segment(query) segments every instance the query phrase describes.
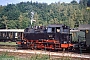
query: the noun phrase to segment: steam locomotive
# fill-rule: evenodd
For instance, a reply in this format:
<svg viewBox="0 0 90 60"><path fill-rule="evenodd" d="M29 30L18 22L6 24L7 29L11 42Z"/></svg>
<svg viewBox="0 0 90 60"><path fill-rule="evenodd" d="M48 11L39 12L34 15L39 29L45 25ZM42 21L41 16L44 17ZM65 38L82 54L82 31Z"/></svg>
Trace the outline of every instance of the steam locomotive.
<svg viewBox="0 0 90 60"><path fill-rule="evenodd" d="M41 27L37 27L37 26L33 28L28 27L24 30L23 37L24 37L23 40L17 40L16 44L17 43L18 44L18 48L22 48L37 49L46 49L59 50L65 48L65 49L70 48L73 46L72 41L72 35L70 33L70 27L63 24L51 24L53 25L48 25L48 27L47 28L42 26Z"/></svg>

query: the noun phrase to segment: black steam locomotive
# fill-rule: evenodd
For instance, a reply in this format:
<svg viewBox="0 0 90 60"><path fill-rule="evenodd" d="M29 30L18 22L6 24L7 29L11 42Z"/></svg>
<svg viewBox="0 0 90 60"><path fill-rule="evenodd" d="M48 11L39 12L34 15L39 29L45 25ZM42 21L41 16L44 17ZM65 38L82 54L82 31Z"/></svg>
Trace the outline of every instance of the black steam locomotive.
<svg viewBox="0 0 90 60"><path fill-rule="evenodd" d="M59 24L54 24L52 25L48 25L48 27L47 28L42 26L41 27L37 27L37 26L33 28L27 27L24 31L24 39L23 40L19 40L17 41L18 47L19 48L23 48L38 49L53 49L51 50L59 49L57 50L65 48L69 48L73 46L71 43L72 41L72 37L70 33L70 27L62 24L57 25Z"/></svg>

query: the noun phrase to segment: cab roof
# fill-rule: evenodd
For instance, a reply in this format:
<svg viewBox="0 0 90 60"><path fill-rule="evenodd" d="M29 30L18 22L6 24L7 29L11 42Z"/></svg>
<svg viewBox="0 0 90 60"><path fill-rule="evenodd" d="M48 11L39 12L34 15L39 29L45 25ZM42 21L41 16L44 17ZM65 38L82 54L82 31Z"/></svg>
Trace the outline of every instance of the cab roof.
<svg viewBox="0 0 90 60"><path fill-rule="evenodd" d="M61 27L66 25L62 24L50 24L52 25L48 25L48 27L55 27L53 28L57 27Z"/></svg>

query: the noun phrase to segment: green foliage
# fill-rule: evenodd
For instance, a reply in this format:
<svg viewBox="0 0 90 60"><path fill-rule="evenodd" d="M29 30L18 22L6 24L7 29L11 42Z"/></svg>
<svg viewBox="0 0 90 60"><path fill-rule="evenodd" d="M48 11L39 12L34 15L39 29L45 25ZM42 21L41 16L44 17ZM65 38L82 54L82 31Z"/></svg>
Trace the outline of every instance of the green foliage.
<svg viewBox="0 0 90 60"><path fill-rule="evenodd" d="M1 14L8 17L6 18L9 20L17 20L20 14L20 13L19 9L18 11L15 5L13 4L9 4L5 7L4 8Z"/></svg>
<svg viewBox="0 0 90 60"><path fill-rule="evenodd" d="M7 54L10 52L3 52L1 56L0 54L0 60L49 60L49 56L48 55L44 55L40 54L26 58L25 56L24 58L20 57L17 55L17 57L15 56L11 56Z"/></svg>
<svg viewBox="0 0 90 60"><path fill-rule="evenodd" d="M4 52L1 56L0 54L0 60L14 60L16 58L13 56L8 56L8 52Z"/></svg>
<svg viewBox="0 0 90 60"><path fill-rule="evenodd" d="M37 54L39 55L33 56L29 59L31 60L49 60L49 56L47 55Z"/></svg>
<svg viewBox="0 0 90 60"><path fill-rule="evenodd" d="M32 24L35 25L43 25L47 26L49 24L65 24L71 27L72 28L76 27L80 24L89 24L90 22L90 11L87 11L85 7L87 6L87 1L89 2L89 0L84 0L80 0L79 4L74 0L72 1L70 2L72 3L63 3L57 2L59 3L53 3L49 5L46 3L42 3L34 2L30 1L32 2L21 2L17 4L9 4L6 6L0 6L0 28L8 28L12 29L16 28L19 29L23 29L29 26L30 24L31 16L31 12L34 11L34 20L35 20L37 21ZM8 18L5 18L6 17Z"/></svg>
<svg viewBox="0 0 90 60"><path fill-rule="evenodd" d="M80 0L79 5L80 3L81 7L87 7L87 1L89 0Z"/></svg>

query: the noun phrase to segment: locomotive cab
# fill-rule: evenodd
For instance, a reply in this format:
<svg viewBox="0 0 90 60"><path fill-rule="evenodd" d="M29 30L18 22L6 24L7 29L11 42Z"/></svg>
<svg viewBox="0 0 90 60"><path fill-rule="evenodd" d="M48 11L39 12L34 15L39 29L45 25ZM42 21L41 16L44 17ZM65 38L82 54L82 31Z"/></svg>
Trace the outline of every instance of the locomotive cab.
<svg viewBox="0 0 90 60"><path fill-rule="evenodd" d="M68 33L69 35L70 31L70 28L68 26L64 25L49 25L47 31L47 33Z"/></svg>
<svg viewBox="0 0 90 60"><path fill-rule="evenodd" d="M61 25L63 24L59 25L49 25L47 29L47 32L49 36L49 39L51 39L51 38L57 41L59 41L59 43L60 43L62 48L67 48L72 45L71 44L72 39L70 38L72 38L70 32L70 27L65 25Z"/></svg>

